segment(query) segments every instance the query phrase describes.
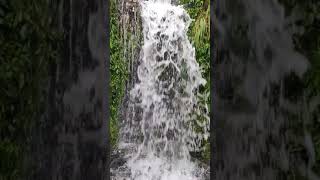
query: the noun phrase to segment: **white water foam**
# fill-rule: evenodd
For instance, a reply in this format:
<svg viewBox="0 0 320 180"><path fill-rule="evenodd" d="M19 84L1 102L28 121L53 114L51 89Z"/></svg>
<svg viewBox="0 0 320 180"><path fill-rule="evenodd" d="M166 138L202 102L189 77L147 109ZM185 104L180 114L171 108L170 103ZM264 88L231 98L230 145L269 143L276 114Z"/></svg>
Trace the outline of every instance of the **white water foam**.
<svg viewBox="0 0 320 180"><path fill-rule="evenodd" d="M187 180L204 179L204 168L200 168L199 164L191 160L190 151L199 151L208 138L209 126L208 108L205 102L205 96L199 93L199 88L205 85L206 81L201 75L201 70L195 58L195 50L188 39L187 34L188 29L191 19L185 10L180 6L175 6L167 1L140 1L141 9L141 15L143 22L143 30L144 40L140 62L138 69L138 81L130 92L130 106L132 115L130 119L125 119L120 131L121 136L120 140L120 144L124 144L129 143L131 147L119 145L119 148L125 149L127 162L121 169L125 169L129 172L125 175L117 176L113 179L156 180ZM116 170L115 174L119 174Z"/></svg>

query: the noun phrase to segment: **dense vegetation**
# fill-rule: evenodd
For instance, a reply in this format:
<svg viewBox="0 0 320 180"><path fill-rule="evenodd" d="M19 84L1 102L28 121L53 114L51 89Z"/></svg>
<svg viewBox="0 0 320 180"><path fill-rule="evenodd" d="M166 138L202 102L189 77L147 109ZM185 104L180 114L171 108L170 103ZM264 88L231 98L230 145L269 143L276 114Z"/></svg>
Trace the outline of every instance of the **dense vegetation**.
<svg viewBox="0 0 320 180"><path fill-rule="evenodd" d="M26 171L23 165L29 151L33 125L39 120L40 115L44 110L44 91L46 87L47 68L50 61L55 61L57 54L56 48L58 36L53 31L50 26L53 20L49 13L49 7L45 0L34 0L26 1L10 0L0 1L0 90L1 94L0 99L0 179L24 179Z"/></svg>
<svg viewBox="0 0 320 180"><path fill-rule="evenodd" d="M203 100L208 104L208 110L210 110L210 5L208 0L181 0L180 2L186 9L193 20L189 28L189 32L188 33L190 41L192 42L195 48L196 52L196 57L197 61L202 69L202 76L207 80L207 84L201 89L201 93L205 94L207 98ZM204 143L204 148L198 157L199 158L209 163L210 157L210 149L209 140Z"/></svg>
<svg viewBox="0 0 320 180"><path fill-rule="evenodd" d="M119 128L118 118L119 112L119 108L123 98L125 89L125 85L127 78L128 74L127 65L128 62L124 58L123 50L124 46L121 40L121 34L119 22L120 18L120 14L118 10L119 1L115 0L110 0L110 11L111 15L110 22L111 27L110 30L110 67L111 81L110 86L112 94L111 95L111 102L110 109L111 107L110 128L110 132L112 147L116 144L118 136Z"/></svg>

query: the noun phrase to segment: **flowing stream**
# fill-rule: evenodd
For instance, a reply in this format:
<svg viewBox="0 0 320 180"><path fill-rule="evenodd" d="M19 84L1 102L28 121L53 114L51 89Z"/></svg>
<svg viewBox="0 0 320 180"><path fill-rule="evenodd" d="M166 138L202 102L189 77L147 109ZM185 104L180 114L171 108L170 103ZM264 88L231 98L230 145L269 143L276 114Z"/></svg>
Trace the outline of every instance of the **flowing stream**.
<svg viewBox="0 0 320 180"><path fill-rule="evenodd" d="M190 151L197 151L201 149L204 141L208 140L209 132L209 125L208 108L205 102L207 96L199 92L202 86L206 85L206 81L201 75L201 69L195 58L195 50L188 38L187 33L191 20L189 16L182 6L178 6L172 5L170 1L153 1L140 1L142 23L143 27L143 44L137 70L138 80L130 92L129 99L129 118L124 119L122 123L120 133L119 148L123 153L125 162L122 166L111 169L113 175L112 179L159 180L184 180L205 179L205 174L208 169L200 165L200 163L190 157Z"/></svg>

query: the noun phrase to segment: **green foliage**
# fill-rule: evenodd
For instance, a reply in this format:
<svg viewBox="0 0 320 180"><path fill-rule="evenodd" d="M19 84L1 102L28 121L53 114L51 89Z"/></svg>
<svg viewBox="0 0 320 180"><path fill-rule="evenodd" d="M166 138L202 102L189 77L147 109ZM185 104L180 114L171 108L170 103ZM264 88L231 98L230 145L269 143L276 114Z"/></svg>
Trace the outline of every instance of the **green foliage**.
<svg viewBox="0 0 320 180"><path fill-rule="evenodd" d="M184 5L188 12L190 16L193 20L190 26L188 34L190 39L195 47L197 61L202 69L202 76L207 80L207 84L202 88L200 89L203 94L208 95L208 97L201 100L209 105L208 110L210 110L210 51L210 8L209 1L205 0L181 0L180 3ZM210 146L207 140L204 144L204 149L201 153L203 159L207 162L210 158ZM203 121L200 116L198 120Z"/></svg>
<svg viewBox="0 0 320 180"><path fill-rule="evenodd" d="M205 10L198 13L200 13L197 17L192 28L192 38L196 47L199 47L204 46L209 42L210 38L210 9L209 7Z"/></svg>
<svg viewBox="0 0 320 180"><path fill-rule="evenodd" d="M197 61L202 69L202 73L203 77L207 80L206 86L202 89L204 93L209 94L210 92L210 8L209 1L205 0L181 0L180 3L184 4L190 16L193 20L190 26L190 30L188 33L191 40L195 48L196 52L196 57ZM210 104L210 95L207 103Z"/></svg>
<svg viewBox="0 0 320 180"><path fill-rule="evenodd" d="M49 61L56 59L57 55L58 34L54 32L50 26L52 21L48 13L49 7L45 0L34 0L26 1L9 0L0 2L0 77L0 157L1 161L0 165L0 179L21 179L25 172L27 167L22 166L29 149L32 126L38 120L40 115L44 111L44 107L43 91L46 87L47 67Z"/></svg>
<svg viewBox="0 0 320 180"><path fill-rule="evenodd" d="M111 113L110 130L111 142L113 146L116 144L118 138L119 128L118 123L119 111L119 107L122 101L124 94L126 80L128 75L127 64L124 58L123 53L123 48L125 48L121 40L119 24L119 18L120 14L117 9L118 5L116 0L111 0L110 13L111 11L110 26L111 24L110 41L110 51L111 61L110 66L111 82L110 87L112 91L111 100Z"/></svg>

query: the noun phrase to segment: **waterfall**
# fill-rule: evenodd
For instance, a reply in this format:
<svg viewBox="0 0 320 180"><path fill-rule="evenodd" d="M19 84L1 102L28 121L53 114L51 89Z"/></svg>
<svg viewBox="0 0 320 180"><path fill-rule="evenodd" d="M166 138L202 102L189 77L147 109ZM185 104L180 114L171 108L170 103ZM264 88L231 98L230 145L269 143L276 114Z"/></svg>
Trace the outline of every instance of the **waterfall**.
<svg viewBox="0 0 320 180"><path fill-rule="evenodd" d="M141 14L143 29L143 44L140 54L137 71L138 79L134 86L129 93L129 111L130 115L123 119L120 131L119 149L123 149L126 163L112 172L116 175L112 179L133 179L137 180L166 179L172 180L181 179L204 179L205 168L202 167L190 157L189 151L199 151L203 145L204 141L208 140L209 132L209 125L208 108L205 103L206 95L200 93L200 89L206 84L206 80L201 76L201 69L195 58L195 50L188 38L187 33L191 20L189 16L182 6L176 6L167 1L155 1L144 1L140 2Z"/></svg>

